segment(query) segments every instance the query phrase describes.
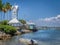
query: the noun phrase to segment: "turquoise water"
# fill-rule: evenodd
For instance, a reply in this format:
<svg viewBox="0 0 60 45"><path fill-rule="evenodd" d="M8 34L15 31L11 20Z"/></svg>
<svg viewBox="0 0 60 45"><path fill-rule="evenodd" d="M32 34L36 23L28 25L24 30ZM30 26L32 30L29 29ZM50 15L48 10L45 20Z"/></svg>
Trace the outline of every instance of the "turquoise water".
<svg viewBox="0 0 60 45"><path fill-rule="evenodd" d="M3 45L25 45L19 42L19 38L25 38L37 40L39 45L60 45L60 30L39 30L39 31L32 33L24 34L20 36L15 36L11 39L6 41L0 41L0 45L2 44Z"/></svg>

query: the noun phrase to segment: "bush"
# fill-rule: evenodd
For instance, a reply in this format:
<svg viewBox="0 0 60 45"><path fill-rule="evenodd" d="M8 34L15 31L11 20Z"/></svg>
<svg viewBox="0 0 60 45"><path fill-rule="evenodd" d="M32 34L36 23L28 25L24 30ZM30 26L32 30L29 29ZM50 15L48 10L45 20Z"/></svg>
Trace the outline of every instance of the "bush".
<svg viewBox="0 0 60 45"><path fill-rule="evenodd" d="M9 26L7 24L4 28L4 32L7 34L14 35L16 32L17 31L16 28L12 27L14 26Z"/></svg>
<svg viewBox="0 0 60 45"><path fill-rule="evenodd" d="M6 20L2 21L0 21L0 24L4 25L8 25L8 21Z"/></svg>
<svg viewBox="0 0 60 45"><path fill-rule="evenodd" d="M0 25L0 31L4 31L4 25Z"/></svg>
<svg viewBox="0 0 60 45"><path fill-rule="evenodd" d="M6 20L2 21L0 21L0 31L5 32L7 34L14 35L17 30L15 30L17 29L12 26L9 26L8 23L8 21Z"/></svg>
<svg viewBox="0 0 60 45"><path fill-rule="evenodd" d="M7 34L14 35L16 32L17 31L16 28L12 27L14 26L4 25L0 25L0 31L2 31L6 33Z"/></svg>

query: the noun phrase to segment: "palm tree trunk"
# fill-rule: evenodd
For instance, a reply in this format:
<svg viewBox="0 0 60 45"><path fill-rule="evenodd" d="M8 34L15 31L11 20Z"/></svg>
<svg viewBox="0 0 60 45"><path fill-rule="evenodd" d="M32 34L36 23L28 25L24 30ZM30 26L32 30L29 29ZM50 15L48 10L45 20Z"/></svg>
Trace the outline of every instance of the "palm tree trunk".
<svg viewBox="0 0 60 45"><path fill-rule="evenodd" d="M6 16L7 20L9 20L8 15L8 11Z"/></svg>
<svg viewBox="0 0 60 45"><path fill-rule="evenodd" d="M2 20L2 11L1 13L1 22Z"/></svg>
<svg viewBox="0 0 60 45"><path fill-rule="evenodd" d="M8 14L10 15L8 15L9 19L10 21L11 19L11 15L12 15L10 10Z"/></svg>
<svg viewBox="0 0 60 45"><path fill-rule="evenodd" d="M9 20L9 11L7 11L7 20Z"/></svg>
<svg viewBox="0 0 60 45"><path fill-rule="evenodd" d="M8 19L9 21L11 16L10 11L8 11Z"/></svg>
<svg viewBox="0 0 60 45"><path fill-rule="evenodd" d="M0 21L2 21L2 12L0 12Z"/></svg>
<svg viewBox="0 0 60 45"><path fill-rule="evenodd" d="M1 12L0 11L0 16L1 16ZM1 21L1 17L0 18Z"/></svg>
<svg viewBox="0 0 60 45"><path fill-rule="evenodd" d="M5 13L4 11L3 20L5 20Z"/></svg>
<svg viewBox="0 0 60 45"><path fill-rule="evenodd" d="M0 13L0 22L1 20L1 11Z"/></svg>

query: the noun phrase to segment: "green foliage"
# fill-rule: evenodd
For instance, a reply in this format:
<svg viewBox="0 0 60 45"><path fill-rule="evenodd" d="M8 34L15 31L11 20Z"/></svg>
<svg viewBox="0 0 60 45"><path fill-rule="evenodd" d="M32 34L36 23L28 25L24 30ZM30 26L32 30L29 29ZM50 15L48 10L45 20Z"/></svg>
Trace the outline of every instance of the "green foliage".
<svg viewBox="0 0 60 45"><path fill-rule="evenodd" d="M14 35L16 32L17 31L15 27L7 25L1 25L0 23L0 31L2 31L6 33L7 34Z"/></svg>
<svg viewBox="0 0 60 45"><path fill-rule="evenodd" d="M1 25L0 23L0 31L4 31L4 25Z"/></svg>
<svg viewBox="0 0 60 45"><path fill-rule="evenodd" d="M7 10L11 10L12 5L8 2L7 1L5 5Z"/></svg>
<svg viewBox="0 0 60 45"><path fill-rule="evenodd" d="M16 28L12 27L14 26L9 26L7 24L4 28L4 32L8 34L11 34L12 35L17 31Z"/></svg>
<svg viewBox="0 0 60 45"><path fill-rule="evenodd" d="M2 21L1 20L0 24L4 25L8 25L8 21L6 20Z"/></svg>
<svg viewBox="0 0 60 45"><path fill-rule="evenodd" d="M4 12L4 19L5 21L5 13L8 13L6 12L11 11L11 8L12 6L9 2L3 3L2 0L0 0L0 12ZM3 17L1 18L2 20ZM0 15L2 16L2 14ZM7 17L8 17L8 16L7 15Z"/></svg>
<svg viewBox="0 0 60 45"><path fill-rule="evenodd" d="M26 21L22 19L20 20L19 20L22 24L26 24Z"/></svg>
<svg viewBox="0 0 60 45"><path fill-rule="evenodd" d="M0 0L0 11L1 11L3 6L2 1L3 0Z"/></svg>

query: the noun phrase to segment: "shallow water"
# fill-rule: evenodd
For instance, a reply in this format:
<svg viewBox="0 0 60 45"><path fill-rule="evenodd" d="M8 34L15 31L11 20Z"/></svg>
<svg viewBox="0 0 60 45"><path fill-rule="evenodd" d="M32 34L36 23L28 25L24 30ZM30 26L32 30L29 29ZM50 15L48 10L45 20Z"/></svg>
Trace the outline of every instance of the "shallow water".
<svg viewBox="0 0 60 45"><path fill-rule="evenodd" d="M60 30L39 30L39 31L32 33L25 34L18 36L11 37L13 38L6 41L0 41L0 45L26 45L24 44L19 42L19 38L24 38L33 39L39 41L38 44L41 45L60 45Z"/></svg>

